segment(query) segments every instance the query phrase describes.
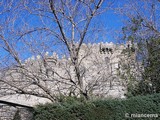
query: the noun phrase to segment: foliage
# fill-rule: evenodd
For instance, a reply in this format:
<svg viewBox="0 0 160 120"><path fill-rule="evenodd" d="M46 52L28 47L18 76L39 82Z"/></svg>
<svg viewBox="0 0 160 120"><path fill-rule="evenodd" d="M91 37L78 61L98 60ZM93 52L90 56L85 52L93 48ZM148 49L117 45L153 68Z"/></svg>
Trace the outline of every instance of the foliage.
<svg viewBox="0 0 160 120"><path fill-rule="evenodd" d="M160 55L160 38L157 39L153 38L147 43L147 48L148 56L146 62L144 64L144 72L142 78L142 79L139 83L136 90L133 91L133 93L134 95L139 94L144 94L142 95L156 93L160 93L160 73L159 75L160 69L160 59L159 61Z"/></svg>
<svg viewBox="0 0 160 120"><path fill-rule="evenodd" d="M148 54L147 65L145 67L145 75L146 79L148 79L151 83L153 92L159 93L160 91L160 73L159 75L160 71L160 59L159 61L160 55L160 38L156 39L153 38L153 40L152 38L148 44Z"/></svg>
<svg viewBox="0 0 160 120"><path fill-rule="evenodd" d="M122 78L126 80L127 82L128 91L127 96L130 97L130 96L143 95L156 93L160 92L159 84L160 86L160 75L159 77L160 66L159 68L160 63L159 59L160 55L159 49L160 43L160 37L159 39L160 34L158 21L160 15L156 14L159 10L158 6L157 5L158 1L150 1L146 2L144 1L140 4L136 4L137 0L132 5L131 9L135 9L135 12L129 14L125 14L127 15L129 19L127 20L126 25L122 28L123 36L123 40L124 40L131 43L131 45L136 45L136 56L137 68L134 72L129 69L133 66L131 64L126 68L125 69L126 73L121 74ZM123 52L127 52L129 54L130 54L130 50L126 50ZM135 71L140 75L136 76ZM130 81L129 77L130 78L135 78ZM150 14L146 11L150 10ZM138 6L141 5L139 10ZM127 9L130 9L129 5ZM130 12L129 10L127 13Z"/></svg>
<svg viewBox="0 0 160 120"><path fill-rule="evenodd" d="M101 100L81 102L74 99L71 100L71 99L64 102L60 103L41 105L37 106L37 107L34 114L35 120L61 120L122 120L127 119L129 120L131 118L125 118L125 114L127 113L132 114L138 113L139 114L159 114L160 112L160 94L154 94L152 95L144 96L140 96L129 98L131 99L123 100L119 99ZM141 120L144 120L149 119L151 118L141 118Z"/></svg>
<svg viewBox="0 0 160 120"><path fill-rule="evenodd" d="M138 50L136 54L137 55L136 57L141 59L137 60L137 61L141 67L141 72L137 73L142 77L139 77L137 80L137 76L134 76L134 72L132 72L130 68L131 68L132 64L128 65L126 68L122 67L124 68L123 71L126 71L125 74L127 77L128 82L127 86L128 92L126 95L128 97L139 95L143 95L156 93L160 93L160 73L159 75L160 69L160 59L159 61L160 55L160 38L156 36L154 36L147 39L143 39L143 41L139 41L137 44L137 48ZM137 39L142 40L141 38L136 38L138 37L134 34L131 34L135 37L134 38L132 42L137 42ZM130 51L128 50L124 52L130 54ZM127 40L131 40L129 36ZM121 74L121 76L124 76L124 74ZM122 79L125 79L125 77L122 77ZM135 78L131 80L130 79L130 78ZM134 32L136 31L131 31ZM143 52L143 56L142 54Z"/></svg>

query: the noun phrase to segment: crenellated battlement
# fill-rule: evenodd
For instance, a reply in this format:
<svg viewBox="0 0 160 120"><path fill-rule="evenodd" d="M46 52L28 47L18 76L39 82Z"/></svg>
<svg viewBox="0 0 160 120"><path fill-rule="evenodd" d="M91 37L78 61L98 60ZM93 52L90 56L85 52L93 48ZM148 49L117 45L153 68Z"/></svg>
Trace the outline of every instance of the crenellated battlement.
<svg viewBox="0 0 160 120"><path fill-rule="evenodd" d="M83 43L81 47L81 51L83 55L83 52L86 52L86 48L87 49L95 53L97 53L98 56L99 54L99 53L103 55L104 54L117 54L116 51L118 51L118 52L122 50L127 48L127 47L131 46L130 43L122 44L114 44L113 42L107 43L109 42L104 43L103 42L99 43L92 43L94 44L89 43L87 44ZM41 59L42 57L46 57L46 58L48 57L56 59L58 61L63 60L61 59L66 59L70 60L70 58L67 58L64 54L62 57L58 57L60 56L55 52L51 53L53 54L49 56L49 52L47 52L43 55L45 56L36 55L38 56L33 56L29 58L26 61L25 59L25 63L30 62L28 61L33 61Z"/></svg>
<svg viewBox="0 0 160 120"><path fill-rule="evenodd" d="M91 58L91 55L93 58L93 54L98 57L102 59L102 58L105 59L105 57L109 57L110 56L115 57L115 60L112 61L117 61L118 57L115 56L119 56L122 52L122 51L132 45L129 42L125 44L114 44L113 42L107 43L109 42L104 43L102 42L100 43L89 43L87 44L83 43L80 50L80 54L79 59L81 59L85 55L89 53ZM38 55L37 56L33 56L29 58L26 61L25 59L25 63L36 61L38 61L42 59L42 58L44 59L48 59L46 60L50 59L51 61L51 59L57 62L63 62L65 60L69 61L72 60L68 57L67 57L64 55L60 57L59 56L56 52L51 53L47 52L42 56ZM78 44L74 45L76 46L77 45L78 47ZM85 60L86 62L88 61L86 60Z"/></svg>

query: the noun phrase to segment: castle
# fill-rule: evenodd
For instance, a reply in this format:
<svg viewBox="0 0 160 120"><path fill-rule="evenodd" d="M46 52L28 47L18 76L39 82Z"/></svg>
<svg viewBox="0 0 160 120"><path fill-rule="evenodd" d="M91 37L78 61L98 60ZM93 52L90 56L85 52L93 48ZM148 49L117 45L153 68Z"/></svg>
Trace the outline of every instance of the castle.
<svg viewBox="0 0 160 120"><path fill-rule="evenodd" d="M78 81L70 81L75 79L75 74L73 66L69 57L64 56L60 59L55 52L52 56L47 53L43 56L40 56L28 58L24 63L24 69L8 70L5 74L5 76L1 76L1 78L7 81L11 84L4 86L9 86L13 89L7 91L10 95L3 97L3 95L0 99L5 100L9 97L10 101L19 101L18 103L34 105L40 103L49 102L50 94L57 95L55 94L72 95L78 95L78 88L76 85ZM125 98L124 94L126 93L126 87L124 81L121 80L119 73L121 70L121 62L128 62L128 55L122 53L131 46L129 43L124 44L104 43L97 43L99 44L93 43L95 44L82 44L78 58L80 63L80 69L83 76L82 78L84 83L83 88L85 90L93 97L102 97ZM18 94L18 88L25 91L30 92L32 97L28 97L26 102L26 95L19 95L21 96L16 95L15 90ZM131 51L133 52L130 58L135 62L135 51ZM33 95L39 96L35 98ZM12 87L17 86L17 89ZM45 96L46 92L49 95Z"/></svg>

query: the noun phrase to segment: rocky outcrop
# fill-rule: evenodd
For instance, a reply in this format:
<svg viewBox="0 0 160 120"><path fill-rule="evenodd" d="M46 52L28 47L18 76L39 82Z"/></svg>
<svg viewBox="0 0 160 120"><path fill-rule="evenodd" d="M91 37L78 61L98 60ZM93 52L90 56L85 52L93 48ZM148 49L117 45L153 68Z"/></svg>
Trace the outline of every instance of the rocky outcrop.
<svg viewBox="0 0 160 120"><path fill-rule="evenodd" d="M2 101L0 105L0 120L33 120L33 108L29 106L26 106L22 105L9 102L4 101L4 102Z"/></svg>

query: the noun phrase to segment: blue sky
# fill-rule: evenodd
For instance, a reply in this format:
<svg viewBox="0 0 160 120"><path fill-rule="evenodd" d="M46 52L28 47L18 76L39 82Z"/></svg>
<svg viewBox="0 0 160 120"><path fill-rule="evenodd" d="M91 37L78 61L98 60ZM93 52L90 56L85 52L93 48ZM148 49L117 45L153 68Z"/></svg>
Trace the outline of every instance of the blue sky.
<svg viewBox="0 0 160 120"><path fill-rule="evenodd" d="M110 10L111 11L108 11L104 14L103 14L98 17L101 22L102 20L102 23L106 29L107 31L106 41L111 42L116 42L115 38L113 37L118 34L115 33L115 31L121 31L121 29L124 25L125 24L121 21L123 21L123 17L117 14Z"/></svg>

